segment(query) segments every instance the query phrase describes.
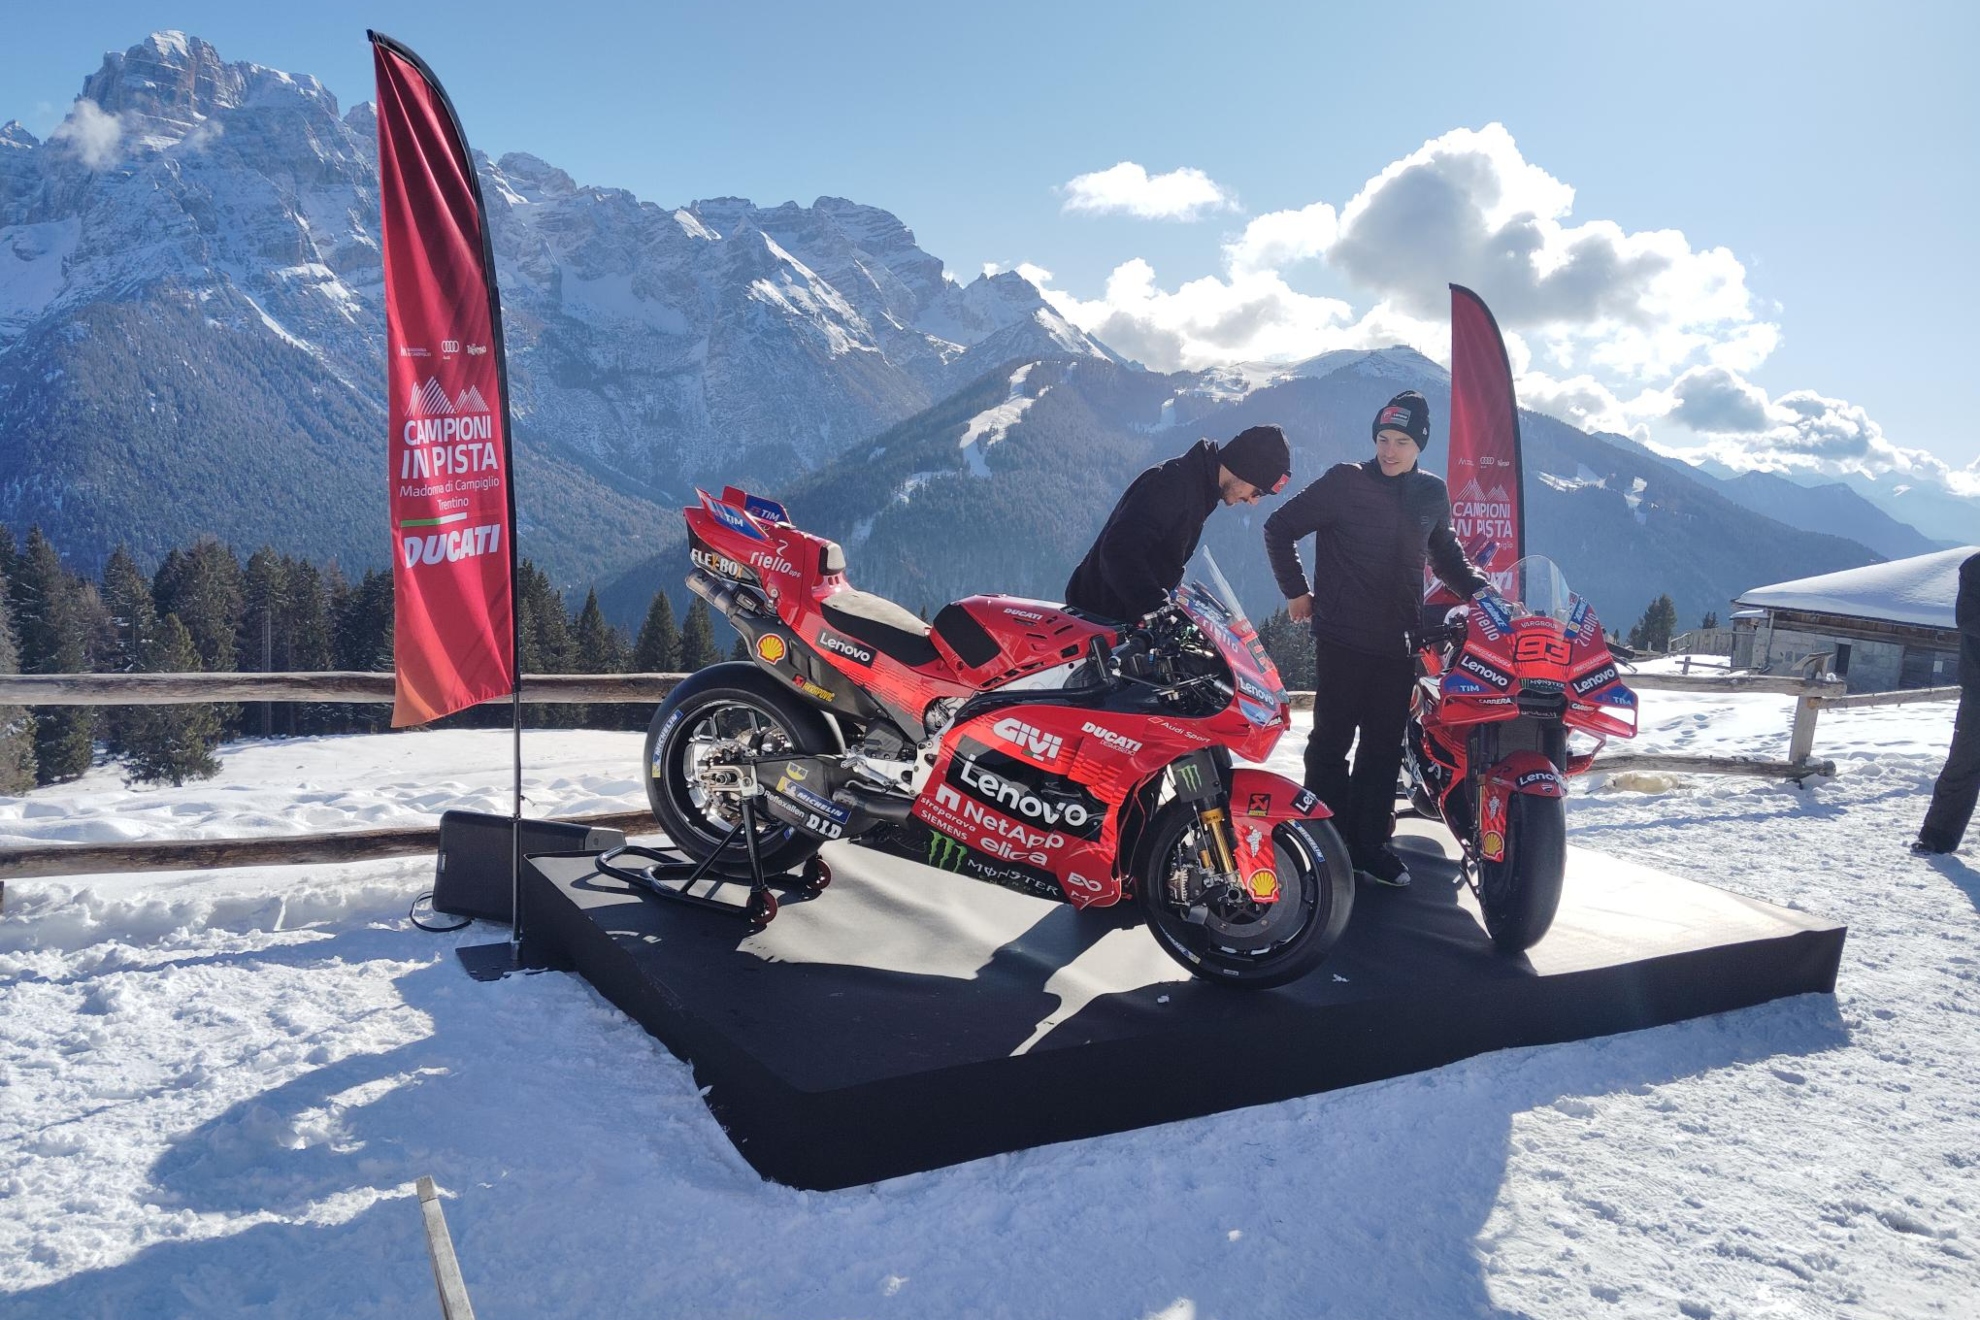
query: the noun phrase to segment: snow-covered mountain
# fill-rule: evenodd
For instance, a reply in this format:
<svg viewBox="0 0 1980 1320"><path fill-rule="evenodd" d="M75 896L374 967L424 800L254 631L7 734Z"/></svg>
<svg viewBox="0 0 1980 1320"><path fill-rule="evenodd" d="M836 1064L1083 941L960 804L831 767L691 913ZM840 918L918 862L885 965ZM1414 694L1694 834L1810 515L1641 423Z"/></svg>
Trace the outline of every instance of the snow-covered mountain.
<svg viewBox="0 0 1980 1320"><path fill-rule="evenodd" d="M15 122L0 128L0 521L43 524L78 559L93 561L121 539L150 554L202 530L359 564L383 562L383 327L373 107L363 103L346 114L316 78L223 59L197 37L164 31L104 60L63 126L44 143ZM665 208L621 190L587 186L532 155L477 156L502 286L516 427L524 549L565 581L583 580L652 549L647 529L697 479L802 471L927 406L1009 356L1112 356L1065 321L1015 272L956 284L891 213L836 198L764 208L730 197Z"/></svg>
<svg viewBox="0 0 1980 1320"><path fill-rule="evenodd" d="M1408 347L1334 354L1302 364L1233 366L1192 373L1156 374L1093 359L1021 359L1001 366L954 395L813 472L764 491L785 501L801 524L842 542L855 584L924 609L971 592L995 590L1055 599L1120 492L1141 468L1184 451L1199 435L1222 440L1257 422L1283 425L1293 445L1293 490L1336 463L1369 457L1369 418L1395 391L1415 387L1430 400L1436 430L1424 467L1441 473L1448 457L1449 373ZM1628 443L1613 443L1536 412L1522 412L1529 550L1552 556L1611 626L1627 629L1657 595L1670 593L1687 627L1753 586L1875 562L1879 554L1842 534L1792 527L1736 504L1704 478ZM1203 537L1248 608L1261 616L1281 603L1261 546L1262 522L1278 501L1213 513ZM677 531L658 555L622 575L601 594L610 613L634 621L657 584L679 579L683 558Z"/></svg>

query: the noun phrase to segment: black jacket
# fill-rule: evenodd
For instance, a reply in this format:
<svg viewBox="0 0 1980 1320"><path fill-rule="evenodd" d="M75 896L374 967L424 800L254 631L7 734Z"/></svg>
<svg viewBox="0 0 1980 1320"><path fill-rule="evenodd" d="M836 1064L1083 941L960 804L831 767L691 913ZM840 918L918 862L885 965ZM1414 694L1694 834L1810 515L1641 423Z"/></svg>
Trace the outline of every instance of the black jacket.
<svg viewBox="0 0 1980 1320"><path fill-rule="evenodd" d="M1466 557L1450 525L1450 504L1444 481L1417 468L1390 479L1372 459L1364 464L1337 464L1271 515L1265 524L1264 538L1277 585L1289 601L1310 590L1298 556L1297 541L1316 532L1313 630L1315 637L1366 654L1400 657L1405 654L1405 631L1421 625L1425 558L1444 583L1465 598L1488 581Z"/></svg>
<svg viewBox="0 0 1980 1320"><path fill-rule="evenodd" d="M1974 554L1961 563L1955 607L1955 619L1960 637L1959 683L1968 691L1980 693L1980 554Z"/></svg>
<svg viewBox="0 0 1980 1320"><path fill-rule="evenodd" d="M1220 502L1218 445L1205 438L1181 456L1145 470L1131 483L1110 514L1097 539L1070 577L1064 600L1074 608L1109 619L1134 620L1161 604L1165 593L1180 584L1186 564L1196 549L1204 523Z"/></svg>

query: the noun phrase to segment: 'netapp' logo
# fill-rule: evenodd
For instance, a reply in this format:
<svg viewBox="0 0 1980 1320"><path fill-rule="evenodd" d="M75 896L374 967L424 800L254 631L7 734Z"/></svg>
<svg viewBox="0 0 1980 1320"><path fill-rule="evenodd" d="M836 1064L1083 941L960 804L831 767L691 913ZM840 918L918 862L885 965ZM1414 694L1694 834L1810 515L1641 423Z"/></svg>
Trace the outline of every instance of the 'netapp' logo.
<svg viewBox="0 0 1980 1320"><path fill-rule="evenodd" d="M871 649L828 630L821 629L817 637L817 644L823 649L847 659L861 666L871 666L875 655Z"/></svg>

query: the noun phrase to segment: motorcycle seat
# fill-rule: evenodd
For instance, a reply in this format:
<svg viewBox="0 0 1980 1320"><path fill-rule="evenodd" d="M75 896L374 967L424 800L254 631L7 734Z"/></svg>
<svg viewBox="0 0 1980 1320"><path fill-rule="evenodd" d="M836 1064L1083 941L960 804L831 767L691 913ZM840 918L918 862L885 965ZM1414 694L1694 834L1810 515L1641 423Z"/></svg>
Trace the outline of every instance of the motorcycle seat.
<svg viewBox="0 0 1980 1320"><path fill-rule="evenodd" d="M898 662L911 667L917 667L937 661L938 653L929 638L930 625L899 605L873 594L847 588L834 593L821 602L822 614L831 626L847 636L867 644Z"/></svg>

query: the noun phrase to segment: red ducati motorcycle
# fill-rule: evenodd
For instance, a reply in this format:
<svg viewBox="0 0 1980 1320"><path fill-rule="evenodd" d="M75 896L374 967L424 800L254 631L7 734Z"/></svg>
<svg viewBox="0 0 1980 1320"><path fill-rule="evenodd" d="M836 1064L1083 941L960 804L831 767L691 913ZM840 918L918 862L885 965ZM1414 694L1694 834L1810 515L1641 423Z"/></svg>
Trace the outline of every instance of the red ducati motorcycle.
<svg viewBox="0 0 1980 1320"><path fill-rule="evenodd" d="M1566 777L1585 772L1609 736L1634 737L1637 697L1621 683L1614 655L1588 602L1569 590L1558 568L1545 557L1529 556L1512 565L1504 598L1490 592L1452 611L1446 624L1413 637L1421 669L1406 737L1405 773L1416 812L1446 824L1462 846L1464 878L1477 896L1488 932L1501 952L1521 953L1542 939L1556 915L1565 874ZM1567 736L1574 730L1594 738L1594 747L1570 754Z"/></svg>
<svg viewBox="0 0 1980 1320"><path fill-rule="evenodd" d="M732 488L687 510L692 590L737 626L753 658L714 665L687 678L656 711L646 742L648 796L657 820L699 874L752 878L747 914L758 926L775 917L776 899L763 877L798 870L815 893L831 876L817 849L835 839L907 853L928 865L1082 908L1136 901L1161 947L1196 976L1221 984L1268 988L1301 977L1321 961L1348 922L1353 887L1346 852L1324 805L1297 783L1232 759L1263 760L1286 729L1290 707L1276 670L1206 550L1170 602L1133 626L1097 619L1055 603L978 594L943 607L930 625L899 605L852 587L840 545L797 528L778 504ZM652 882L649 891L679 898L691 885Z"/></svg>

